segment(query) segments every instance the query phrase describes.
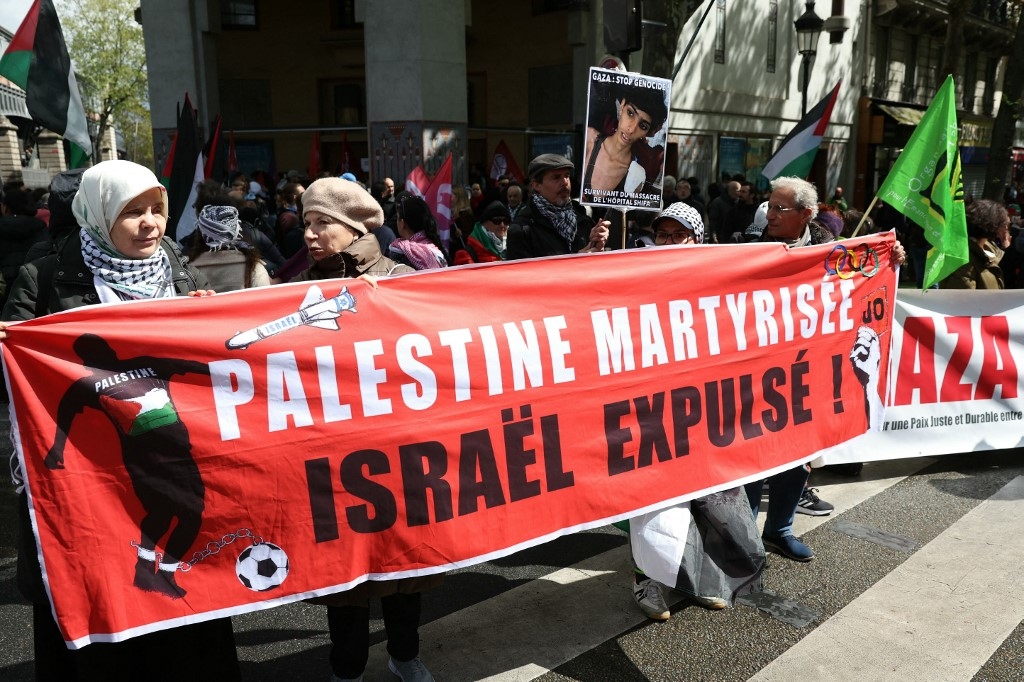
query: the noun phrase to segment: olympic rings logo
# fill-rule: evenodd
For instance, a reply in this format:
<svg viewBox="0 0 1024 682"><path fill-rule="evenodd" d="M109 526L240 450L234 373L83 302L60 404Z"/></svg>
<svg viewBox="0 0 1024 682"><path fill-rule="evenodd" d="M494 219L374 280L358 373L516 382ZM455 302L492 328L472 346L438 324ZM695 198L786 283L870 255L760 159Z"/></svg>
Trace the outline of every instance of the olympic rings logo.
<svg viewBox="0 0 1024 682"><path fill-rule="evenodd" d="M853 250L847 249L843 244L836 244L829 253L825 260L825 270L828 275L838 275L840 279L850 279L858 272L868 278L873 277L879 271L879 258L877 253L866 244L860 245Z"/></svg>

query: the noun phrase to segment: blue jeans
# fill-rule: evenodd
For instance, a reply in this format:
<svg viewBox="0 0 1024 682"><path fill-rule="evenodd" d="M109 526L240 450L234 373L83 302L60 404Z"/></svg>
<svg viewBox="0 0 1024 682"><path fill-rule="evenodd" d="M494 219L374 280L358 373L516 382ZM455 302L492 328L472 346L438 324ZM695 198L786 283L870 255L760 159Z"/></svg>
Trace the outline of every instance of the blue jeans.
<svg viewBox="0 0 1024 682"><path fill-rule="evenodd" d="M792 528L798 504L809 476L809 472L805 464L779 473L768 478L768 505L763 533L765 537L776 538L792 534ZM755 519L757 517L762 491L763 479L744 485Z"/></svg>

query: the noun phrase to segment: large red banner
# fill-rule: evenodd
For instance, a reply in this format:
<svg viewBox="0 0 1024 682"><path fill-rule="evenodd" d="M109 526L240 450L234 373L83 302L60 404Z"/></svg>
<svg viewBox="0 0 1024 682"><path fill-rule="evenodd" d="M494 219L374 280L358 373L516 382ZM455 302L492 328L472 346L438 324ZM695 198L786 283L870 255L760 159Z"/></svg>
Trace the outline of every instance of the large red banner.
<svg viewBox="0 0 1024 682"><path fill-rule="evenodd" d="M789 251L780 245L684 246L457 268L384 279L376 290L360 280L327 280L195 298L90 306L13 326L2 348L15 416L15 432L45 576L59 623L70 646L124 638L186 622L233 614L344 590L364 580L424 574L488 560L557 537L784 469L868 429L869 407L883 396L896 275L889 261L894 238L887 235Z"/></svg>

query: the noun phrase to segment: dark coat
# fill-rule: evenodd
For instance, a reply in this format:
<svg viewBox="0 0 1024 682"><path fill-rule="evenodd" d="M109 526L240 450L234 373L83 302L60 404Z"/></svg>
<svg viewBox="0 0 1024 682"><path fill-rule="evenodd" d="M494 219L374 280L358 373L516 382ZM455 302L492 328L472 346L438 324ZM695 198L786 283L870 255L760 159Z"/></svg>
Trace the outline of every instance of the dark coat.
<svg viewBox="0 0 1024 682"><path fill-rule="evenodd" d="M12 290L14 281L18 273L19 268L25 263L29 250L38 242L45 246L49 239L49 234L45 224L36 218L23 215L0 218L0 272L7 284L8 293Z"/></svg>
<svg viewBox="0 0 1024 682"><path fill-rule="evenodd" d="M57 252L21 267L16 280L10 288L9 298L0 316L4 321L33 319L41 314L53 313L101 302L93 284L94 275L85 264L80 239L77 234L72 234L59 248ZM161 244L170 261L174 287L177 295L186 295L191 291L209 288L207 278L191 266L171 239L165 236ZM48 279L50 284L48 293L40 293L40 287ZM39 302L40 295L47 296L45 301Z"/></svg>
<svg viewBox="0 0 1024 682"><path fill-rule="evenodd" d="M382 254L377 239L371 234L366 234L353 241L344 251L324 258L293 278L290 282L295 282L339 278L353 278L365 274L373 276L385 276L410 272L415 272L413 268L396 262Z"/></svg>
<svg viewBox="0 0 1024 682"><path fill-rule="evenodd" d="M510 226L507 237L506 260L512 260L578 253L588 246L590 234L595 222L586 214L581 205L574 201L572 205L577 217L577 228L575 237L571 243L561 236L551 223L535 207L532 200L526 202Z"/></svg>

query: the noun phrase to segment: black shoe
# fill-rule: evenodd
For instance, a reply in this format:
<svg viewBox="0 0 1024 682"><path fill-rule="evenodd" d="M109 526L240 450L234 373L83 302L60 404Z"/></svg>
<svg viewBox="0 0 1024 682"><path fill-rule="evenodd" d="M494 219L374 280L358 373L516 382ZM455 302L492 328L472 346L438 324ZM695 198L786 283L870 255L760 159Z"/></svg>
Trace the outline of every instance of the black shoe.
<svg viewBox="0 0 1024 682"><path fill-rule="evenodd" d="M817 488L804 488L796 510L799 513L814 516L825 516L830 514L835 510L833 505L820 499L816 493Z"/></svg>

